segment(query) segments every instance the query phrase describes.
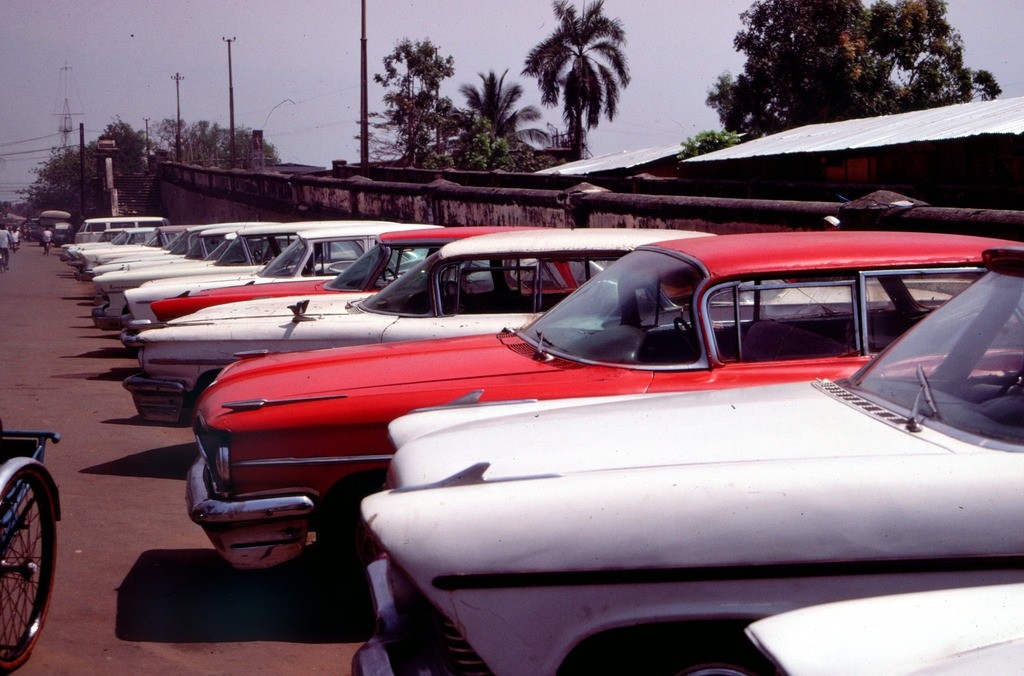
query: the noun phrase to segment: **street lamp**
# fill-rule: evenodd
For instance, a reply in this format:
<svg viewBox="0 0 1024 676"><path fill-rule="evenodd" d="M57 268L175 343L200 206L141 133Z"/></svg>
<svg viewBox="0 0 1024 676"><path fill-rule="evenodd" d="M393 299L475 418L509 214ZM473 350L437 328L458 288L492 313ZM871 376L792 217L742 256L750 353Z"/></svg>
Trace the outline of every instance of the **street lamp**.
<svg viewBox="0 0 1024 676"><path fill-rule="evenodd" d="M237 38L233 37L229 39L222 36L222 40L227 43L228 49L229 83L229 105L230 125L229 134L230 132L229 143L229 168L235 168L235 134L234 113L233 90L231 45Z"/></svg>
<svg viewBox="0 0 1024 676"><path fill-rule="evenodd" d="M176 142L175 146L176 150L176 162L181 162L181 127L180 104L180 81L184 79L184 77L177 73L172 78L176 83L177 120L176 129Z"/></svg>

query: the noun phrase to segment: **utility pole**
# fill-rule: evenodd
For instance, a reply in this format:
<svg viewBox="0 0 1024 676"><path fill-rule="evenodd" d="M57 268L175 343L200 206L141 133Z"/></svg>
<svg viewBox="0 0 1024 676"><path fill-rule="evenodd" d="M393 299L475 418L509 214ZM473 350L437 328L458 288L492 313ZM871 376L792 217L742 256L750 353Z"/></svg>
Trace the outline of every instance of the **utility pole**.
<svg viewBox="0 0 1024 676"><path fill-rule="evenodd" d="M177 73L172 78L176 83L177 116L176 133L176 162L181 162L181 126L180 103L180 81L184 79L184 77Z"/></svg>
<svg viewBox="0 0 1024 676"><path fill-rule="evenodd" d="M368 111L367 88L367 44L366 21L366 0L361 0L361 35L360 46L361 58L360 81L361 86L360 99L360 162L362 175L366 177L368 173L369 154L368 147Z"/></svg>
<svg viewBox="0 0 1024 676"><path fill-rule="evenodd" d="M235 132L234 111L233 88L231 45L237 38L233 37L229 39L222 36L222 40L227 43L228 49L229 85L229 131L230 135L229 140L229 168L235 168Z"/></svg>
<svg viewBox="0 0 1024 676"><path fill-rule="evenodd" d="M150 118L144 118L145 126L146 142L145 149L146 147L147 164L150 153L149 123Z"/></svg>

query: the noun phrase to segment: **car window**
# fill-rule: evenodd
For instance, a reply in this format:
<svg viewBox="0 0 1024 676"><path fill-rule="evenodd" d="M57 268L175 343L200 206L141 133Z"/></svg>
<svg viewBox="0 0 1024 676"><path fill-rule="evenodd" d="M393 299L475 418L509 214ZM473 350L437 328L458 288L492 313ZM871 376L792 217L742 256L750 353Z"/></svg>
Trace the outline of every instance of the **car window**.
<svg viewBox="0 0 1024 676"><path fill-rule="evenodd" d="M441 299L441 313L445 315L474 314L531 313L545 311L566 297L588 279L594 270L604 267L612 259L580 257L565 258L515 258L466 260L443 267L439 276L439 288Z"/></svg>

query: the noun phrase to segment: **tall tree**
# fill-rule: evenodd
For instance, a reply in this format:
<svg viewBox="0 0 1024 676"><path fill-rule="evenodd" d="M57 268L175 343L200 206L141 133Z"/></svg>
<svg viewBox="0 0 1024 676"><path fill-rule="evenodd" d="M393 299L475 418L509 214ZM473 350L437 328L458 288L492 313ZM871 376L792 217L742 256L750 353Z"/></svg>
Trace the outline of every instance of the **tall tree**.
<svg viewBox="0 0 1024 676"><path fill-rule="evenodd" d="M610 19L603 13L603 0L584 5L581 14L566 0L556 0L553 5L557 25L552 33L528 53L523 74L537 79L542 93L542 104L555 107L561 98L564 121L568 127L573 159L582 159L586 132L597 127L603 114L610 122L616 115L621 88L628 86L630 79L627 59L623 50L626 40L624 28L618 19Z"/></svg>
<svg viewBox="0 0 1024 676"><path fill-rule="evenodd" d="M439 49L428 40L413 42L407 38L398 42L394 50L383 59L384 74L374 74L374 81L385 87L386 91L383 97L386 109L379 117L382 121L375 123L374 128L384 133L389 139L375 138L374 148L378 156L388 155L403 166L428 166L432 158L443 163L439 158L447 154L449 138L458 130L452 119L455 112L454 105L449 98L440 95L442 82L454 75L454 59L450 56L441 56Z"/></svg>
<svg viewBox="0 0 1024 676"><path fill-rule="evenodd" d="M989 99L999 95L999 86L989 71L973 71L963 65L963 42L945 19L946 3L942 0L913 0L879 1L868 10L859 0L818 0L812 3L795 0L758 0L740 16L745 27L734 38L736 50L747 55L743 72L736 77L724 72L708 92L706 103L715 110L725 128L754 138L801 125L914 110L969 101L975 94Z"/></svg>
<svg viewBox="0 0 1024 676"><path fill-rule="evenodd" d="M544 143L549 139L549 135L543 130L536 128L522 128L527 124L540 120L542 115L539 109L531 105L516 107L523 94L523 87L517 83L506 84L505 79L508 73L507 69L499 77L493 69L487 74L477 73L481 80L480 89L471 84L462 84L459 90L466 100L467 109L474 115L488 121L495 136L499 138L514 139L525 142Z"/></svg>

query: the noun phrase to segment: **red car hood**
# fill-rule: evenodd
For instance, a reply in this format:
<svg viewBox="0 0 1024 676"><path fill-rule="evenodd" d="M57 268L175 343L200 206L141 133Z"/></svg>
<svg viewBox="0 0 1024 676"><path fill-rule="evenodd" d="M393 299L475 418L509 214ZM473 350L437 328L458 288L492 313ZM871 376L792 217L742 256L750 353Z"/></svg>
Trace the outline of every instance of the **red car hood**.
<svg viewBox="0 0 1024 676"><path fill-rule="evenodd" d="M237 362L227 367L203 394L195 410L210 426L233 431L272 428L384 423L413 409L444 404L482 389L481 402L527 398L550 399L570 396L645 392L651 380L651 372L579 364L559 359L540 361L533 359L533 347L513 334L490 334L451 339L402 342L269 355Z"/></svg>

